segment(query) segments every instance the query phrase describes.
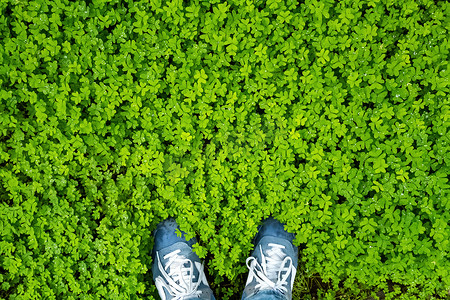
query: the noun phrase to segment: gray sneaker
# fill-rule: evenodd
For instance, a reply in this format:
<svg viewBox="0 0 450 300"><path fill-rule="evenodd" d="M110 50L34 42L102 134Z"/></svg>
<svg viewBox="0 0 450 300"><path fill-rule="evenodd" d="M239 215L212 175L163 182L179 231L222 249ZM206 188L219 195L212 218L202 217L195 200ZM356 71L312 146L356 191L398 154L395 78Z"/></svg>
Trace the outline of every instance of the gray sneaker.
<svg viewBox="0 0 450 300"><path fill-rule="evenodd" d="M298 264L298 248L292 244L296 235L284 231L284 225L270 216L258 227L259 231L253 242L255 248L251 255L246 261L249 272L247 282L241 299L260 298L258 296L267 295L276 296L275 298L288 300L292 299L292 290Z"/></svg>

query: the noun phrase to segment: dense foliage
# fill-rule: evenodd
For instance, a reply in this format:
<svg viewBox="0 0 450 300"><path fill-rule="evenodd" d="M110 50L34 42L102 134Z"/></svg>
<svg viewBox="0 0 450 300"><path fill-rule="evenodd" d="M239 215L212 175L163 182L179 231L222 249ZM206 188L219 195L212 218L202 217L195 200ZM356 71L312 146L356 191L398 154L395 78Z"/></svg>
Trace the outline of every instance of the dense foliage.
<svg viewBox="0 0 450 300"><path fill-rule="evenodd" d="M336 288L385 290L388 297L399 293L422 299L429 295L445 296L450 287L449 240L450 236L449 163L449 5L448 1L412 0L319 0L137 1L2 0L0 6L0 297L7 299L132 299L157 297L151 277L151 231L167 216L175 216L188 237L197 236L196 252L207 261L208 279L218 298L239 297L248 272L245 264L258 223L270 214L287 224L286 229L297 234L295 243L300 246L300 261L309 275L317 273ZM386 288L389 282L404 285L404 290Z"/></svg>

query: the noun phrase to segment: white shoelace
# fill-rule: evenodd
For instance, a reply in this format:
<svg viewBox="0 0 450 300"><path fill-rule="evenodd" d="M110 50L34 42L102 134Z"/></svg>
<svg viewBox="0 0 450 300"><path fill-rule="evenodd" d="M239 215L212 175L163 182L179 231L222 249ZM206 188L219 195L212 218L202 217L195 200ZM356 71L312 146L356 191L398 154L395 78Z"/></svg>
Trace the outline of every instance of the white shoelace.
<svg viewBox="0 0 450 300"><path fill-rule="evenodd" d="M164 259L169 259L169 260L164 269L160 260L159 253L157 251L158 267L166 281L160 276L155 279L156 286L163 300L166 300L163 288L164 287L168 290L171 296L176 297L172 300L182 300L188 296L192 297L202 294L202 291L197 290L204 276L203 271L203 264L195 263L195 267L199 270L199 279L194 283L195 276L193 275L194 265L192 261L184 256L177 254L181 252L180 248L164 256ZM183 266L188 262L189 267ZM168 272L165 270L169 269Z"/></svg>
<svg viewBox="0 0 450 300"><path fill-rule="evenodd" d="M247 283L248 284L252 282L255 277L257 284L255 288L258 290L272 289L285 294L289 291L286 286L289 275L292 273L290 288L292 289L296 272L296 268L293 266L292 259L283 252L285 246L273 243L269 243L268 246L271 247L267 252L267 258L263 253L261 245L260 246L260 250L263 263L259 264L255 257L251 257L247 258L246 263L249 270L249 275ZM251 263L249 267L249 262Z"/></svg>

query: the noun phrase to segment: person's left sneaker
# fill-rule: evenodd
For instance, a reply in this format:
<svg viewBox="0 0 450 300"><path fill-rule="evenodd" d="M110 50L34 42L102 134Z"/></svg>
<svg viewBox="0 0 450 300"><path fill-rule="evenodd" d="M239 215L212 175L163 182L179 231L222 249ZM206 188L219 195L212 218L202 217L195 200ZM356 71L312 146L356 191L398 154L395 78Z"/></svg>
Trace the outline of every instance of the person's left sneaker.
<svg viewBox="0 0 450 300"><path fill-rule="evenodd" d="M251 256L247 258L246 262L249 272L247 282L241 299L277 299L288 300L292 299L292 291L298 265L298 247L294 246L293 242L295 235L284 230L284 224L270 216L269 218L263 221L262 225L258 226L258 232L253 241L255 247Z"/></svg>
<svg viewBox="0 0 450 300"><path fill-rule="evenodd" d="M154 236L155 244L152 253L153 262L152 271L156 287L162 300L177 300L202 299L215 300L213 293L207 282L204 270L204 266L197 254L193 251L192 246L198 241L194 238L186 242L185 233L180 230L178 225L173 218L169 218L159 224L154 232ZM182 236L178 237L176 233L176 228L182 232Z"/></svg>

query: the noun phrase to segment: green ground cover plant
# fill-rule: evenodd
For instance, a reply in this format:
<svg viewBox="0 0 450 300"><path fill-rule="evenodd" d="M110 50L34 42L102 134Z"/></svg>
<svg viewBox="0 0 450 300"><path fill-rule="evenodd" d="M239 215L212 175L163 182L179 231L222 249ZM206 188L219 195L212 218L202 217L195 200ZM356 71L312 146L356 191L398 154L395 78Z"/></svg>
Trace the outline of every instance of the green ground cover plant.
<svg viewBox="0 0 450 300"><path fill-rule="evenodd" d="M166 217L175 216L183 231L200 239L194 250L205 260L209 281L218 299L239 299L248 272L244 262L250 253L259 222L270 214L287 224L286 229L297 234L295 242L300 248L300 270L296 285L298 300L303 279L317 277L329 287L320 295L334 300L344 289L350 299L382 290L387 298L422 299L447 298L450 289L449 104L449 3L445 1L343 0L191 1L171 0L129 1L1 0L0 13L0 299L158 299L151 277L151 231Z"/></svg>

